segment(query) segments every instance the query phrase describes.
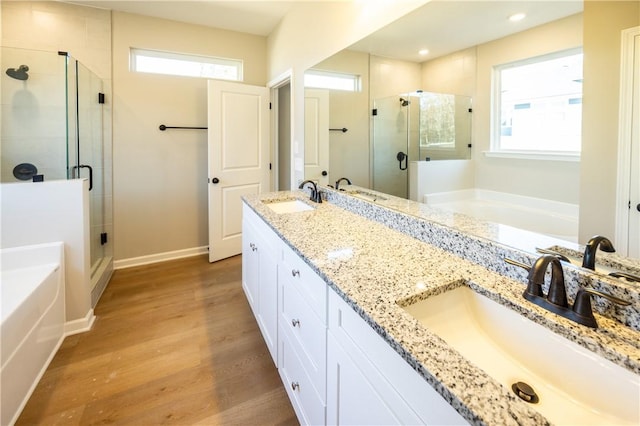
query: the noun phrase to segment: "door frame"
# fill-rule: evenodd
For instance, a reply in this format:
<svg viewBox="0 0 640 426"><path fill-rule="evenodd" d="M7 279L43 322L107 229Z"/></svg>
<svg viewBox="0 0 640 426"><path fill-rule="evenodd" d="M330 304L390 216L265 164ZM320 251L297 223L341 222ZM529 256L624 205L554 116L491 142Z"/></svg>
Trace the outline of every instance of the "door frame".
<svg viewBox="0 0 640 426"><path fill-rule="evenodd" d="M279 89L288 85L290 90L290 103L289 108L290 112L290 116L289 120L290 124L289 132L291 145L293 145L294 124L294 74L292 69L289 69L284 72L270 81L267 85L270 92L272 106L271 115L271 163L272 167L271 174L271 190L279 190L280 186L279 177L279 147L280 135L287 129L280 129L279 123L280 109L278 93ZM294 161L293 146L291 146L290 171L290 188L294 189L295 176L294 173Z"/></svg>
<svg viewBox="0 0 640 426"><path fill-rule="evenodd" d="M634 95L633 91L634 79L634 56L636 37L640 36L640 26L622 30L621 35L620 91L619 117L618 130L618 146L616 208L615 233L616 246L621 254L626 256L628 252L629 234L629 219L631 212L629 205L631 184L631 164L630 160L632 151L632 122L639 119L633 113ZM639 141L634 142L640 145Z"/></svg>

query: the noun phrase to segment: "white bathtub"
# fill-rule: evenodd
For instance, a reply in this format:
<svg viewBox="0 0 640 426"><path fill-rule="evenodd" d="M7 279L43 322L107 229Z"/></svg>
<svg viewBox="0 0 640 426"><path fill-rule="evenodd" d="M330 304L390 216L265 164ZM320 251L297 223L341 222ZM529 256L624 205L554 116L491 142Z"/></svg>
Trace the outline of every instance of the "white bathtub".
<svg viewBox="0 0 640 426"><path fill-rule="evenodd" d="M476 189L436 193L424 195L423 202L433 206L471 216L484 221L499 223L568 241L577 242L578 236L578 209L577 205L499 192Z"/></svg>
<svg viewBox="0 0 640 426"><path fill-rule="evenodd" d="M63 243L44 244L0 250L1 272L0 295L1 320L0 327L0 422L2 426L14 424L64 338L65 310Z"/></svg>

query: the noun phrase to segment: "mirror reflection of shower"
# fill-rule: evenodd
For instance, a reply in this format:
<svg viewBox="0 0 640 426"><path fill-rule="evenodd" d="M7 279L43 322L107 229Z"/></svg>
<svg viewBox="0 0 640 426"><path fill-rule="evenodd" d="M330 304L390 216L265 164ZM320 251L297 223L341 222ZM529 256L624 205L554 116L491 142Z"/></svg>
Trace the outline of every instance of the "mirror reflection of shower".
<svg viewBox="0 0 640 426"><path fill-rule="evenodd" d="M27 72L29 71L29 67L26 65L20 65L17 69L15 68L9 68L6 70L6 74L10 77L18 80L22 80L22 81L26 80L30 77L29 76Z"/></svg>
<svg viewBox="0 0 640 426"><path fill-rule="evenodd" d="M418 91L378 99L374 101L374 113L373 136L372 189L399 197L408 198L409 192L409 183L408 164L412 161L424 161L458 159L469 159L471 148L471 98L464 96Z"/></svg>

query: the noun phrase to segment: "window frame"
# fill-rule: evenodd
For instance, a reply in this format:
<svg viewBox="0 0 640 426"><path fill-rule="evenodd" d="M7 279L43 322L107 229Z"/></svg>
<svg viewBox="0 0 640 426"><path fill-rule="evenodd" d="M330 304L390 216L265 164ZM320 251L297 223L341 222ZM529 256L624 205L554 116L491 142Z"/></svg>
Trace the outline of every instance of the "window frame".
<svg viewBox="0 0 640 426"><path fill-rule="evenodd" d="M575 55L584 53L581 46L531 57L493 66L492 69L492 87L490 127L490 150L483 153L487 156L492 157L515 158L527 159L569 161L580 161L581 151L520 149L506 149L501 147L502 92L501 81L502 71L508 69Z"/></svg>
<svg viewBox="0 0 640 426"><path fill-rule="evenodd" d="M244 61L240 59L200 55L185 53L173 52L130 47L130 59L129 67L131 72L182 77L211 79L218 80L242 82L244 71ZM226 78L222 76L201 75L173 73L165 72L161 69L156 71L138 69L138 63L137 59L139 56L151 58L173 60L189 62L196 64L205 65L209 64L212 65L233 66L237 71L237 78Z"/></svg>

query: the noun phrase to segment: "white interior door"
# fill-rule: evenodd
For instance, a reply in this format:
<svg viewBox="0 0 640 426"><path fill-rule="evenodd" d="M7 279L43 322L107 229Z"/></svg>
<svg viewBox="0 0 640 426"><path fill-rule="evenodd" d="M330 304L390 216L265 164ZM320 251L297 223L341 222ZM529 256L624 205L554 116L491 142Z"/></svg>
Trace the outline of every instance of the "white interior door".
<svg viewBox="0 0 640 426"><path fill-rule="evenodd" d="M620 94L618 154L617 172L616 217L615 245L619 254L640 259L640 88L640 82L637 77L640 73L640 26L622 30Z"/></svg>
<svg viewBox="0 0 640 426"><path fill-rule="evenodd" d="M209 261L212 262L241 253L242 207L241 196L269 191L269 92L267 88L236 83L208 81L208 157L209 187L208 191L209 231Z"/></svg>
<svg viewBox="0 0 640 426"><path fill-rule="evenodd" d="M631 134L631 165L630 188L629 229L628 246L629 249L628 256L635 258L640 258L640 80L636 77L640 75L640 34L634 36L634 56L633 75L636 76L633 80L633 90Z"/></svg>
<svg viewBox="0 0 640 426"><path fill-rule="evenodd" d="M304 175L305 179L309 179L317 182L323 185L327 185L329 181L329 95L328 90L309 89L305 89L305 99L304 112L305 116L304 143L305 169Z"/></svg>

